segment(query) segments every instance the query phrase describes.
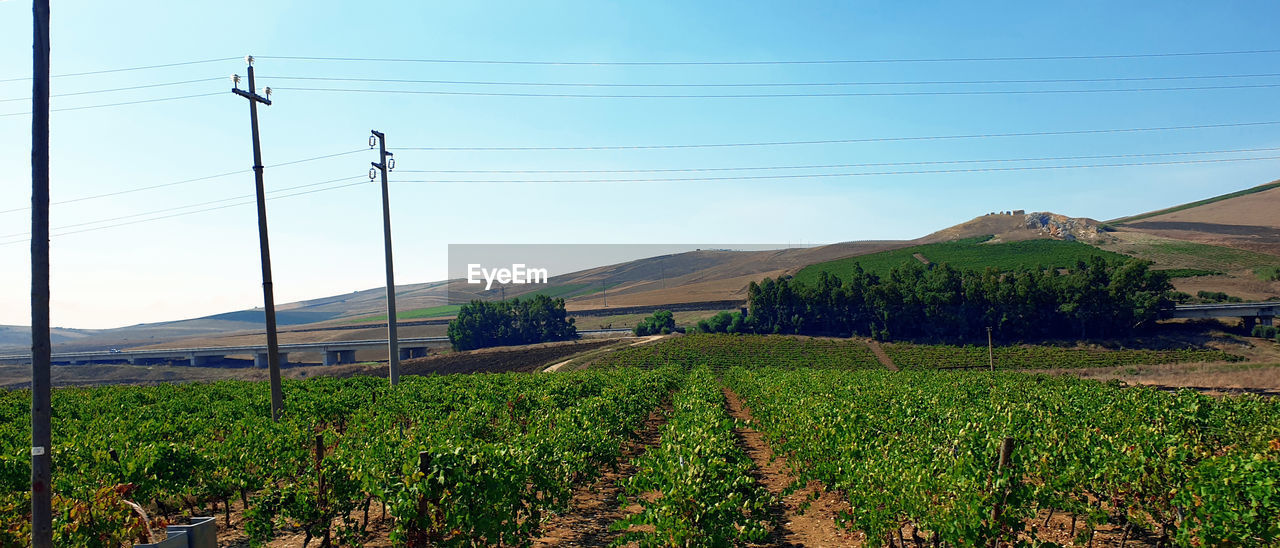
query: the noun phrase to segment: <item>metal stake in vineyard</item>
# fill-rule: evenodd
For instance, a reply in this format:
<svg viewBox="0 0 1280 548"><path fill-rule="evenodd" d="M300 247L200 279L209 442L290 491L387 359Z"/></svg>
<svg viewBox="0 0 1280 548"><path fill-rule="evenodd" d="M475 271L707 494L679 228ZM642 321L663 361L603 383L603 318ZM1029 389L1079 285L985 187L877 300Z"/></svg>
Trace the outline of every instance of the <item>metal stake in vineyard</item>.
<svg viewBox="0 0 1280 548"><path fill-rule="evenodd" d="M370 180L376 179L375 170L381 172L381 179L386 279L386 294L388 317L387 323L388 335L389 367L390 384L395 387L399 382L399 356L397 325L394 274L389 199L388 172L395 168L393 153L386 151L385 134L371 129L372 136L369 141L370 147L379 146L380 162L371 163L374 169L370 170Z"/></svg>
<svg viewBox="0 0 1280 548"><path fill-rule="evenodd" d="M275 308L271 271L263 176L264 167L262 162L257 111L258 102L270 106L270 87L265 89L265 96L256 94L253 61L253 56L245 56L248 67L248 92L238 89L239 75L232 75L233 93L249 100L256 193L264 301L264 307L267 341L267 358L271 387L271 414L274 421L279 421L283 408L283 397L281 382Z"/></svg>

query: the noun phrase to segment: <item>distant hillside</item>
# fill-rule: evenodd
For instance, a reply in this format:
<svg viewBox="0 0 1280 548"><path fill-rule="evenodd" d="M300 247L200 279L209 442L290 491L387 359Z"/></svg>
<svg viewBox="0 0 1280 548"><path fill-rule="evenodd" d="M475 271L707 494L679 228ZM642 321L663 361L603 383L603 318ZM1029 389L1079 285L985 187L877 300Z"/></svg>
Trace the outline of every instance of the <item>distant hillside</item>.
<svg viewBox="0 0 1280 548"><path fill-rule="evenodd" d="M725 306L726 302L745 301L749 282L788 274L809 280L824 270L838 274L847 272L856 261L871 271L884 272L907 261L946 263L965 268L1032 266L1069 266L1089 256L1115 257L1115 252L1154 261L1157 268L1176 269L1179 276L1195 276L1177 281L1179 290L1223 290L1251 299L1280 294L1280 282L1268 282L1252 274L1280 266L1280 225L1280 181L1248 190L1114 221L1110 231L1097 221L1045 212L1009 211L984 215L913 240L855 241L815 247L754 251L704 250L650 257L552 277L548 285L507 286L506 298L541 294L565 298L569 312L669 306ZM223 335L253 338L263 330L261 309L228 312L205 317L103 330L68 330L55 340L59 351L141 346ZM385 289L377 287L343 294L278 305L278 322L286 331L385 323ZM505 296L500 287L485 291L460 279L397 286L398 316L406 320L450 317L457 312L457 303L475 298L492 300ZM0 328L0 344L28 345L25 331Z"/></svg>
<svg viewBox="0 0 1280 548"><path fill-rule="evenodd" d="M1280 256L1280 180L1248 189L1143 214L1114 220L1108 223L1118 230L1143 233L1168 238L1218 246L1223 246Z"/></svg>
<svg viewBox="0 0 1280 548"><path fill-rule="evenodd" d="M30 326L16 326L0 325L0 348L22 350L29 350L32 342ZM92 334L93 330L80 330L57 328L53 328L50 333L52 342L59 343L80 339Z"/></svg>
<svg viewBox="0 0 1280 548"><path fill-rule="evenodd" d="M842 259L811 265L801 270L795 277L798 281L814 282L823 271L843 278L852 273L855 263L865 271L886 277L891 269L910 263L935 264L948 264L956 268L980 270L991 267L1007 270L1026 267L1064 268L1074 266L1077 262L1096 256L1109 260L1123 259L1125 256L1076 241L1045 239L999 242L989 236L913 246L896 250Z"/></svg>
<svg viewBox="0 0 1280 548"><path fill-rule="evenodd" d="M1107 221L1107 225L1120 225L1154 217L1178 212L1227 200L1278 188L1280 188L1280 179L1247 189L1175 206L1154 211Z"/></svg>

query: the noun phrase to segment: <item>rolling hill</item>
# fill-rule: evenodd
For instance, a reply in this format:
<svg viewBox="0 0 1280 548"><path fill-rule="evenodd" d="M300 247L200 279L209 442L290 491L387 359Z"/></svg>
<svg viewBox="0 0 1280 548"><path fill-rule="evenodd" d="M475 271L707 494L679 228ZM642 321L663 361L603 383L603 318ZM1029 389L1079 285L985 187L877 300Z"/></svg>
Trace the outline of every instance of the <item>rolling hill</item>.
<svg viewBox="0 0 1280 548"><path fill-rule="evenodd" d="M1107 222L1119 232L1137 232L1166 238L1234 248L1276 256L1280 255L1280 180L1245 190Z"/></svg>
<svg viewBox="0 0 1280 548"><path fill-rule="evenodd" d="M1044 212L1010 211L986 214L913 240L857 241L813 247L755 251L702 250L644 258L552 277L546 285L508 286L506 297L526 296L538 293L565 298L572 314L605 314L609 311L665 306L722 309L746 299L746 285L768 276L795 275L801 279L813 278L821 269L841 274L856 262L871 270L885 270L911 260L973 268L1026 265L1065 266L1093 255L1113 258L1120 254L1151 260L1156 268L1177 270L1175 286L1182 291L1223 291L1253 300L1280 296L1280 281L1265 280L1265 273L1280 269L1280 190L1280 180L1245 190L1103 223ZM101 330L58 329L54 336L58 351L175 343L184 340L251 337L262 331L261 309L228 312L206 317ZM316 329L375 327L386 320L383 287L278 305L278 320L283 330L300 332ZM458 303L474 298L495 299L503 296L499 288L484 291L459 279L397 286L397 297L401 320L443 319L456 313ZM27 328L0 326L0 347L21 348L27 344Z"/></svg>

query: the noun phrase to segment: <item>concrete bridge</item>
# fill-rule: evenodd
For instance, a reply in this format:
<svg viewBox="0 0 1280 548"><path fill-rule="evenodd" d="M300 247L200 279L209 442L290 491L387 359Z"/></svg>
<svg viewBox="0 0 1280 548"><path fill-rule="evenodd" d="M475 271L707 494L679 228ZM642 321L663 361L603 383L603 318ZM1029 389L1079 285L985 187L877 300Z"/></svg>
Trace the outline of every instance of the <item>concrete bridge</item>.
<svg viewBox="0 0 1280 548"><path fill-rule="evenodd" d="M266 345L246 345L240 346L129 350L56 353L52 354L52 363L60 365L80 365L94 363L126 363L134 365L144 365L161 363L184 362L191 366L204 366L219 362L230 356L253 356L256 367L267 367ZM386 340L359 340L315 343L279 344L281 363L287 363L287 355L292 352L324 353L324 365L355 363L355 351L360 350L385 350L388 344ZM400 339L399 353L402 359L427 356L428 344L448 343L447 336ZM15 364L27 364L31 362L30 354L0 356L0 363Z"/></svg>
<svg viewBox="0 0 1280 548"><path fill-rule="evenodd" d="M1227 303L1177 305L1163 315L1167 318L1190 318L1197 319L1235 317L1243 318L1246 329L1250 329L1257 324L1271 325L1280 310L1280 301Z"/></svg>
<svg viewBox="0 0 1280 548"><path fill-rule="evenodd" d="M253 356L255 366L265 368L267 364L266 344L255 345L164 349L154 349L53 353L51 363L61 365L77 365L107 363L125 363L137 365L184 362L191 366L207 366L224 360L229 356ZM361 350L386 350L388 342L384 339L284 344L279 345L281 363L287 363L288 353L324 353L323 365L355 363L355 352ZM401 359L425 357L430 345L448 344L448 337L419 337L399 339L399 353ZM31 364L31 357L29 353L10 355L0 355L0 364ZM579 334L630 333L628 329L603 329L599 330L580 330Z"/></svg>

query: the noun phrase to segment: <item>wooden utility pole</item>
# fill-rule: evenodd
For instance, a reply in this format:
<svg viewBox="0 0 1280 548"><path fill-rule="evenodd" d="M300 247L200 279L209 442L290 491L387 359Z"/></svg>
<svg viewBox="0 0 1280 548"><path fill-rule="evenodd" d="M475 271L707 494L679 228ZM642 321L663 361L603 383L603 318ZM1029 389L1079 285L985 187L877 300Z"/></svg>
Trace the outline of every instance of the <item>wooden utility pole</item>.
<svg viewBox="0 0 1280 548"><path fill-rule="evenodd" d="M278 422L283 410L283 397L280 370L276 320L270 259L263 176L264 167L262 162L257 111L258 102L270 106L270 87L266 88L266 96L257 95L256 91L252 56L245 56L248 67L248 92L238 89L239 76L233 76L233 92L249 100L256 189L257 208L264 301L264 307L267 341L267 358L271 388L271 414L274 421Z"/></svg>
<svg viewBox="0 0 1280 548"><path fill-rule="evenodd" d="M387 325L388 333L389 367L390 384L395 387L399 382L399 357L397 322L397 314L394 275L388 181L388 172L394 168L393 153L386 151L385 134L371 129L372 136L370 140L371 147L375 139L379 147L380 161L376 163L371 163L374 168L380 171L381 177L386 283L386 294L388 317Z"/></svg>
<svg viewBox="0 0 1280 548"><path fill-rule="evenodd" d="M1002 471L1011 465L1011 454L1014 447L1014 439L1011 437L1005 437L1002 441L1000 448L997 464L997 476ZM1004 489L1000 493L993 506L990 515L990 524L998 532L1000 528L998 523L1002 515L1003 505L1008 494L1008 490ZM997 532L997 537L992 539L991 547L999 546L999 536Z"/></svg>
<svg viewBox="0 0 1280 548"><path fill-rule="evenodd" d="M50 9L48 0L33 0L33 65L31 174L32 178L31 289L32 377L31 414L31 546L35 548L52 548L51 469L51 382L49 218L49 124L50 48Z"/></svg>
<svg viewBox="0 0 1280 548"><path fill-rule="evenodd" d="M989 362L990 371L994 372L994 359L993 354L992 331L992 327L987 327L988 340Z"/></svg>

